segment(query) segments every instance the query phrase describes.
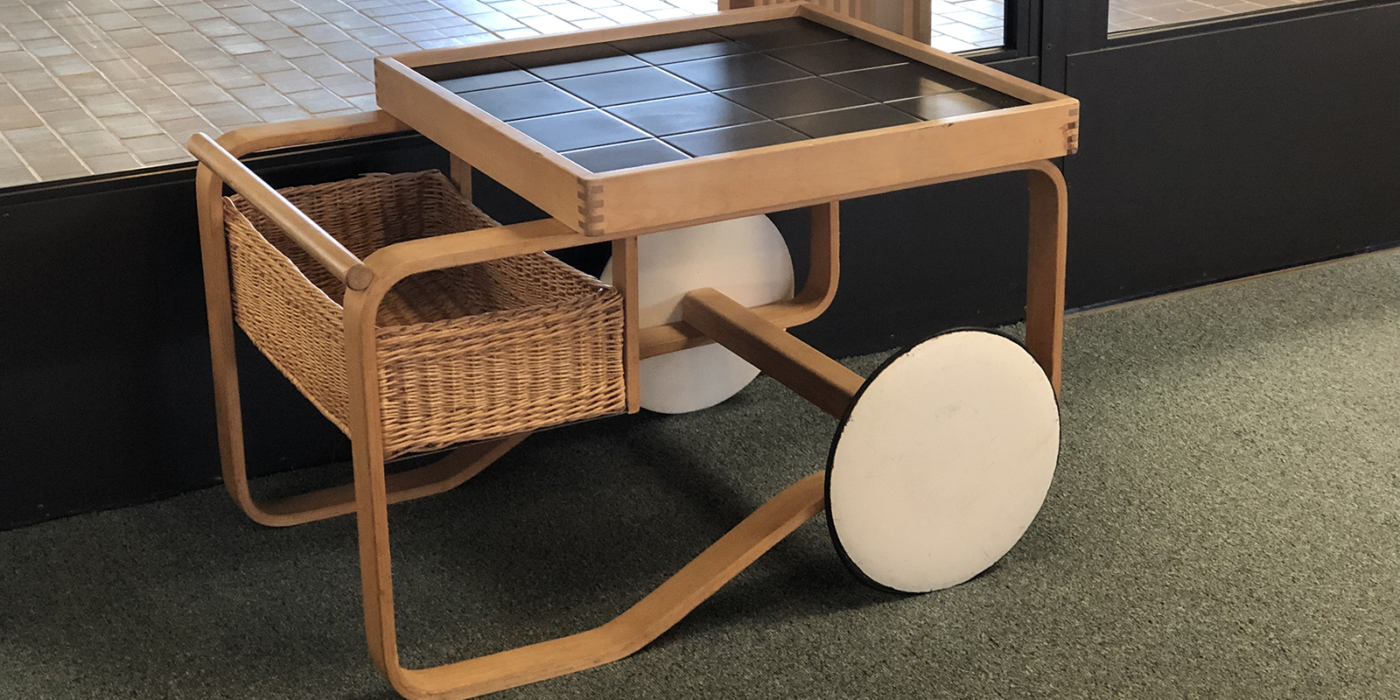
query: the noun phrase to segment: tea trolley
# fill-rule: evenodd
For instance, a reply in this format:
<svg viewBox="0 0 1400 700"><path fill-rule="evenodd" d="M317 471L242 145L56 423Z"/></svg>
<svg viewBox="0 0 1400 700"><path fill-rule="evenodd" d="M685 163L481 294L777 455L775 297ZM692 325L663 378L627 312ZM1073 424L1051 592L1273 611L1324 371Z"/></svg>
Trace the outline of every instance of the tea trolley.
<svg viewBox="0 0 1400 700"><path fill-rule="evenodd" d="M954 586L987 569L1018 542L1045 500L1058 456L1067 188L1053 160L1077 151L1078 107L1076 100L812 5L797 3L595 31L386 57L376 60L377 113L244 128L217 139L195 135L203 255L225 486L256 522L282 527L350 513L357 515L366 630L372 659L398 692L409 698L465 698L575 672L625 657L654 640L799 525L824 510L839 557L858 579L883 589L914 593ZM649 595L606 625L570 636L433 668L409 669L399 664L386 507L457 487L537 430L647 408L671 412L700 410L738 392L760 369L840 421L826 466L778 493ZM786 332L826 311L838 289L840 200L1015 170L1027 175L1030 203L1025 345L987 330L951 330L898 353L865 379ZM354 483L268 503L252 498L246 473L233 332L235 323L353 443ZM410 130L423 134L452 154L450 173L387 174L275 191L238 159L253 152ZM500 226L470 203L474 168L525 198L550 218ZM810 208L810 270L794 294L791 258L764 213L804 207ZM613 254L603 283L546 253L608 241ZM387 458L455 448L429 466L386 475Z"/></svg>

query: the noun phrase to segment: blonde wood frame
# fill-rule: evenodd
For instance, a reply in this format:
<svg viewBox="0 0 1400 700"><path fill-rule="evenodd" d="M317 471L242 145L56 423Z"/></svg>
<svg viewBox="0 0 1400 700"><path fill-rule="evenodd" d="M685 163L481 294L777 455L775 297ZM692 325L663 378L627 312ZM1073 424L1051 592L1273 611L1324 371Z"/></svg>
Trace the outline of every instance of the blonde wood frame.
<svg viewBox="0 0 1400 700"><path fill-rule="evenodd" d="M524 439L524 435L464 447L440 463L396 476L385 474L374 320L383 297L398 282L411 274L530 252L554 250L606 240L614 241L616 279L629 299L625 369L632 388L640 358L718 341L759 365L834 416L845 410L861 379L782 330L817 317L833 300L839 275L839 198L879 191L864 174L813 175L846 190L825 200L799 199L747 210L741 201L730 214L712 213L653 227L596 229L584 235L574 223L551 219L405 242L383 248L360 262L366 285L347 290L344 306L355 483L271 504L260 504L249 496L244 460L227 258L220 201L225 181L201 159L198 175L201 231L223 469L229 492L251 518L267 525L288 525L350 512L357 514L366 631L372 660L398 692L411 699L466 698L571 673L622 658L645 646L824 506L824 473L816 472L779 493L666 582L614 620L595 629L549 641L433 668L405 669L399 661L394 613L387 505L448 489L466 480ZM712 290L697 290L685 298L683 323L640 329L635 322L636 237L655 231L794 206L812 207L812 253L807 285L793 300L746 309ZM1031 203L1026 344L1059 391L1065 253L1066 191L1062 174L1049 160L1034 160L985 168L932 174L917 170L903 186L910 187L1014 171L1027 172ZM404 131L410 127L382 111L363 115L251 127L226 134L217 144L233 159L261 150ZM233 187L255 192L272 189L245 168L230 169L224 162L219 169L239 176ZM454 179L469 192L470 159L458 158L452 166ZM263 192L260 202L277 204ZM619 30L637 34L646 27ZM555 41L552 37L517 44Z"/></svg>
<svg viewBox="0 0 1400 700"><path fill-rule="evenodd" d="M509 42L419 52L376 59L377 96L381 107L514 191L572 229L600 239L677 228L681 222L701 223L907 188L968 173L1064 156L1077 149L1078 101L917 42L805 3L788 3L691 18ZM1027 102L1024 106L595 174L588 171L426 78L415 69L489 57L782 18L800 16Z"/></svg>
<svg viewBox="0 0 1400 700"><path fill-rule="evenodd" d="M257 206L275 208L286 201L235 158L258 151L406 131L406 126L381 111L367 114L252 127L232 131L214 143L201 134L191 138L192 151L200 161L196 176L202 256L222 472L225 487L239 507L254 521L269 526L289 526L352 513L356 508L352 486L346 485L327 488L271 502L260 501L252 496L248 483L235 346L227 249L224 235L222 198L225 181L210 166L211 162L238 179L232 184ZM465 446L427 466L387 476L385 497L394 503L448 491L471 478L527 437L521 435ZM344 253L339 258L312 254L319 261L340 267L339 279L363 281L365 287L373 276L353 255L288 203L282 226L300 227L294 241L310 252L318 245L330 250L327 240Z"/></svg>
<svg viewBox="0 0 1400 700"><path fill-rule="evenodd" d="M315 260L351 289L364 290L371 280L371 275L358 258L302 212L259 178L235 157L201 132L188 139L187 148L199 161L225 181L228 185L241 193Z"/></svg>
<svg viewBox="0 0 1400 700"><path fill-rule="evenodd" d="M226 490L250 519L267 526L290 526L352 513L356 509L350 485L335 486L270 502L257 500L251 493L247 472L234 337L229 271L221 199L226 184L263 210L277 213L276 220L302 248L355 291L367 288L375 273L237 160L245 155L274 149L404 132L409 127L381 111L357 115L261 125L231 131L215 141L197 133L187 145L199 161L196 177L202 254L222 474ZM559 249L592 242L550 220L484 232L467 232L428 250L393 250L386 260L393 262L404 251L414 264L402 269L404 274L535 251ZM615 238L613 244L622 264L616 268L617 286L623 291L626 305L625 361L629 412L639 410L639 359L710 342L682 323L639 331L637 327L637 298L627 290L636 286L636 238ZM808 322L826 309L834 295L837 271L836 240L839 233L835 203L813 207L811 270L804 290L795 299L761 308L765 316L786 327ZM465 482L526 438L525 434L462 447L428 466L386 476L388 502L395 503L444 492ZM470 165L453 156L451 174L461 190L470 198ZM468 256L454 255L454 243L467 243Z"/></svg>

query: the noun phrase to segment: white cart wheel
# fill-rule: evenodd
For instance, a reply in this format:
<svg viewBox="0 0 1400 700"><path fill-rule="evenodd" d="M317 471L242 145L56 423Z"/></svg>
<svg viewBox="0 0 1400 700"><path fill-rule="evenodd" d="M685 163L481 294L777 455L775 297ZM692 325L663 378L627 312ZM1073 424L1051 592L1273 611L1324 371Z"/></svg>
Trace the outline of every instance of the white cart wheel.
<svg viewBox="0 0 1400 700"><path fill-rule="evenodd" d="M638 239L639 322L643 328L682 320L681 299L692 289L712 287L748 307L792 298L795 278L790 253L779 231L766 216L754 216L643 236ZM721 346L712 344L645 359L641 363L641 406L651 411L676 414L712 407L739 392L759 375L759 370ZM610 260L600 278L611 284L612 265Z"/></svg>
<svg viewBox="0 0 1400 700"><path fill-rule="evenodd" d="M988 568L1016 545L1040 509L1052 480L1059 449L1060 426L1057 399L1043 370L1019 343L998 333L959 329L935 336L888 360L861 387L834 437L827 472L828 521L835 546L845 565L861 580L880 589L910 593L928 592L960 584Z"/></svg>

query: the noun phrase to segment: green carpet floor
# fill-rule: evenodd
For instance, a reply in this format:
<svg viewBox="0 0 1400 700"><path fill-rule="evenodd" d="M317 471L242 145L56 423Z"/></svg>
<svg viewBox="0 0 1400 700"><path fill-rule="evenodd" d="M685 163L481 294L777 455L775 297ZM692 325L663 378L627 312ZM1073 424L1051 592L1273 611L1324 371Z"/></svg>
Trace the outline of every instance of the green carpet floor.
<svg viewBox="0 0 1400 700"><path fill-rule="evenodd" d="M633 657L604 667L500 694L501 698L1400 698L1400 252L1388 252L1075 316L1067 322L1063 445L1056 480L1042 512L1018 546L990 572L954 590L906 598L863 588L841 568L820 517L807 524L662 638ZM476 480L450 493L391 510L401 637L406 664L436 664L581 630L619 613L783 486L823 466L834 422L765 378L710 412L680 417L639 415L556 431L533 438ZM353 520L346 518L277 531L246 521L219 488L148 505L67 519L0 534L0 698L393 698L367 659L362 632ZM341 467L262 480L258 489L286 489L347 475ZM861 357L850 364L867 373L881 358Z"/></svg>

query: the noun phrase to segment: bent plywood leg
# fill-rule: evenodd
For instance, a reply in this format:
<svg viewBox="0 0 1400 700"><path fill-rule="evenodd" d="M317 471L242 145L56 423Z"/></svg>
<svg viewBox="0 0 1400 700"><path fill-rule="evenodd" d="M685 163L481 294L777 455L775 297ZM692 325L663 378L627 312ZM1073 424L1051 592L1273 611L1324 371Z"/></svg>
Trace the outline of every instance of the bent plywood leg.
<svg viewBox="0 0 1400 700"><path fill-rule="evenodd" d="M366 632L372 659L399 693L414 700L466 698L563 675L616 660L635 652L664 632L803 522L824 507L824 474L818 471L775 496L661 586L611 622L587 632L435 668L411 670L399 665L395 625L387 506L390 501L384 470L373 318L387 285L378 279L367 291L346 293L347 358L350 371L351 429L354 446L355 487Z"/></svg>
<svg viewBox="0 0 1400 700"><path fill-rule="evenodd" d="M1027 166L1026 170L1030 193L1028 276L1026 315L1026 347L1045 371L1058 396L1061 385L1067 231L1067 190L1063 175L1054 164L1045 161Z"/></svg>
<svg viewBox="0 0 1400 700"><path fill-rule="evenodd" d="M387 503L396 503L441 493L455 488L479 473L530 435L526 433L503 438L464 445L428 465L407 471L386 475ZM355 512L355 494L353 484L347 484L298 495L276 501L261 503L247 496L246 477L243 482L244 500L234 496L246 510L258 513L254 520L272 520L271 525L294 525L349 514Z"/></svg>
<svg viewBox="0 0 1400 700"><path fill-rule="evenodd" d="M391 578L387 514L388 496L386 480L380 400L378 392L378 366L375 320L379 304L389 287L376 280L365 292L347 291L344 306L347 369L350 406L349 423L352 445L355 498L367 640L371 657L380 671L391 678L398 666Z"/></svg>
<svg viewBox="0 0 1400 700"><path fill-rule="evenodd" d="M235 352L229 265L223 227L222 180L203 164L197 169L197 194L203 268L215 395L216 417L222 471L225 487L233 498L254 521L269 525L279 524L276 518L260 512L250 497L246 475L241 408Z"/></svg>
<svg viewBox="0 0 1400 700"><path fill-rule="evenodd" d="M365 292L348 292L345 299L346 329L357 513L366 632L372 659L398 692L413 700L466 698L568 674L628 656L659 636L803 522L824 507L824 474L818 471L775 496L661 586L614 620L600 627L571 636L434 668L411 670L399 665L395 624L387 506L390 500L385 479L373 320L380 301L394 280L380 277Z"/></svg>
<svg viewBox="0 0 1400 700"><path fill-rule="evenodd" d="M775 496L641 601L613 620L597 628L574 635L443 666L422 670L390 669L389 678L399 692L412 700L468 698L568 674L618 660L634 653L664 633L765 552L824 507L824 474L819 472L806 477Z"/></svg>

